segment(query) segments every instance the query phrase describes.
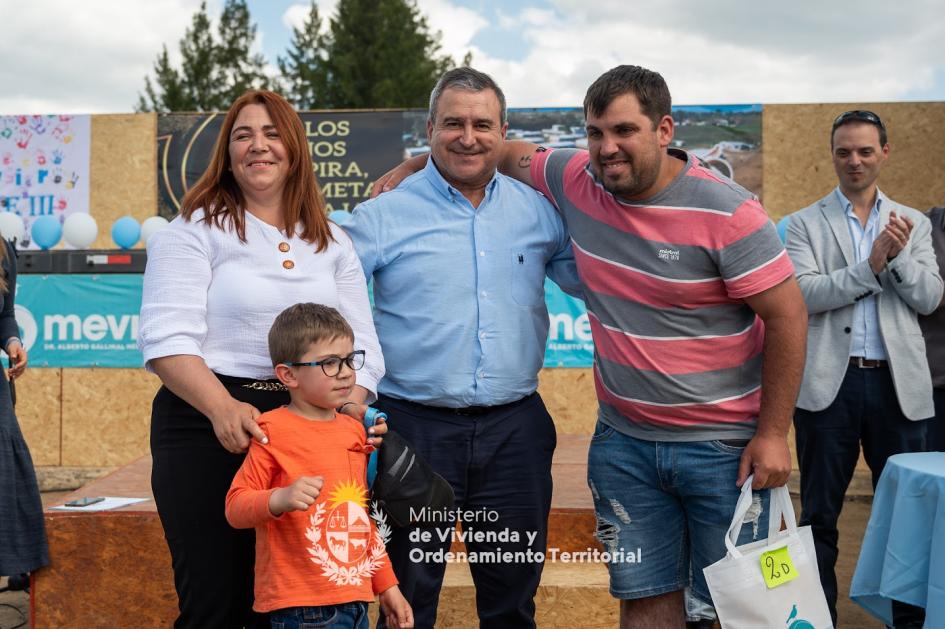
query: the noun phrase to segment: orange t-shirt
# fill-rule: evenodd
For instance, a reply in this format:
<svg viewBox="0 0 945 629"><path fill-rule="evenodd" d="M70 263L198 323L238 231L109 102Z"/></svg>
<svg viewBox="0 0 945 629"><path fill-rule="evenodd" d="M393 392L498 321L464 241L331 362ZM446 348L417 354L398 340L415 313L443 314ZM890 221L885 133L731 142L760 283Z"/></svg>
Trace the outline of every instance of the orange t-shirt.
<svg viewBox="0 0 945 629"><path fill-rule="evenodd" d="M257 421L270 440L266 446L254 441L226 496L226 518L234 528L256 528L255 594L254 610L262 612L291 607L332 605L356 601L372 601L375 595L398 583L383 545L390 530L384 521L372 522L366 486L367 455L374 449L366 444L366 433L361 423L347 415L337 414L332 421L307 420L284 407L262 414ZM289 485L302 476L323 476L324 484L314 504L306 511L291 511L274 518L267 507L272 490Z"/></svg>

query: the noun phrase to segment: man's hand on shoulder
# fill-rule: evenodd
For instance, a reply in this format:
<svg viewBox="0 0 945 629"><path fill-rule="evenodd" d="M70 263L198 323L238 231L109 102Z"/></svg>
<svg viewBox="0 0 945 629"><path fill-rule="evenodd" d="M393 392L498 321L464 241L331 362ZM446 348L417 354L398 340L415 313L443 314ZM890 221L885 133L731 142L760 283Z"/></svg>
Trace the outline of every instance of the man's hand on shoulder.
<svg viewBox="0 0 945 629"><path fill-rule="evenodd" d="M382 175L372 184L370 198L375 198L381 194L394 189L406 178L424 168L429 158L429 154L415 156L404 161Z"/></svg>

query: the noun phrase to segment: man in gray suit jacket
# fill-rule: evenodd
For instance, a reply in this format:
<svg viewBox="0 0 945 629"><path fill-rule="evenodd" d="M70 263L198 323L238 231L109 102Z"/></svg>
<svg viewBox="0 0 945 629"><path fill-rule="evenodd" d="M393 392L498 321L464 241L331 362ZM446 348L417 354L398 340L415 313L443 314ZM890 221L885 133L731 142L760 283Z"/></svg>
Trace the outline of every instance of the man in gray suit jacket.
<svg viewBox="0 0 945 629"><path fill-rule="evenodd" d="M857 109L836 117L831 132L831 153L839 185L825 197L790 217L786 245L810 314L806 366L794 421L801 480L802 523L812 527L821 579L835 625L837 589L835 571L838 538L837 519L862 446L875 486L889 455L925 449L925 419L934 415L931 380L916 314L934 311L942 298L943 286L932 247L929 222L921 212L889 200L875 183L889 154L886 128L876 113ZM921 626L923 610L895 602L893 611L896 627Z"/></svg>

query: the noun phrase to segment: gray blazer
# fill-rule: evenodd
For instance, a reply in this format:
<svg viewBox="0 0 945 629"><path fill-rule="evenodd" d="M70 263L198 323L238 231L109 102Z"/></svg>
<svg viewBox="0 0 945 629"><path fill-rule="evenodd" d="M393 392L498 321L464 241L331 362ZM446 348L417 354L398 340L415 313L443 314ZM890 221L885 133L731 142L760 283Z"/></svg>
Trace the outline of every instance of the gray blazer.
<svg viewBox="0 0 945 629"><path fill-rule="evenodd" d="M851 329L855 301L876 294L879 325L899 403L904 415L914 421L934 416L931 379L925 355L925 345L917 320L917 313L928 314L936 308L942 299L943 287L931 241L929 222L922 213L892 201L879 191L882 227L888 223L891 210L915 223L907 246L876 278L866 260L856 264L846 214L833 190L826 197L792 215L788 223L786 246L810 315L805 370L797 406L808 411L824 410L835 399L847 369L852 341Z"/></svg>

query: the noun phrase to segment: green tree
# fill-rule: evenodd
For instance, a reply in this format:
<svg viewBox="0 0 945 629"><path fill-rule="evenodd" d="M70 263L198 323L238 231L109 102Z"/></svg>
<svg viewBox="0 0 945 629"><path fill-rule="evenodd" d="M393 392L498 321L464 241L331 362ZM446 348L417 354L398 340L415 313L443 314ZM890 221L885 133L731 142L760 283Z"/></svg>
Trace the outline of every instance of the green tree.
<svg viewBox="0 0 945 629"><path fill-rule="evenodd" d="M327 107L327 70L325 62L326 50L325 36L320 33L322 23L315 0L313 0L302 28L293 28L293 35L286 57L278 57L277 62L284 84L284 96L299 109L311 109Z"/></svg>
<svg viewBox="0 0 945 629"><path fill-rule="evenodd" d="M182 60L181 76L183 90L186 96L187 110L194 111L204 111L219 109L219 100L218 96L220 73L216 66L217 54L217 47L212 34L210 21L204 0L192 19L192 23L179 43Z"/></svg>
<svg viewBox="0 0 945 629"><path fill-rule="evenodd" d="M261 53L251 54L251 48L255 39L257 27L252 23L247 5L245 0L226 0L219 25L219 44L215 47L216 63L222 82L218 93L219 103L218 108L225 109L237 98L249 89L269 89L269 80L265 73L265 60Z"/></svg>
<svg viewBox="0 0 945 629"><path fill-rule="evenodd" d="M249 13L244 0L227 0L219 25L219 43L214 36L205 0L193 15L191 23L179 43L181 58L180 70L173 67L169 61L166 44L154 65L154 81L145 76L145 95L140 95L136 109L140 111L212 111L226 109L235 97L252 87L265 87L269 84L264 72L265 63L261 55L250 55L250 48L255 37L256 27L250 20Z"/></svg>
<svg viewBox="0 0 945 629"><path fill-rule="evenodd" d="M166 44L154 65L155 81L161 93L157 92L149 77L145 76L145 95L139 95L139 103L135 106L136 111L179 111L188 109L189 103L184 92L183 82L179 72L170 64Z"/></svg>
<svg viewBox="0 0 945 629"><path fill-rule="evenodd" d="M452 58L440 53L439 34L430 33L426 20L412 0L339 0L336 13L330 22L330 31L325 44L326 54L324 58L327 76L327 89L322 106L338 108L381 108L422 107L427 104L430 91L441 74L455 65Z"/></svg>

